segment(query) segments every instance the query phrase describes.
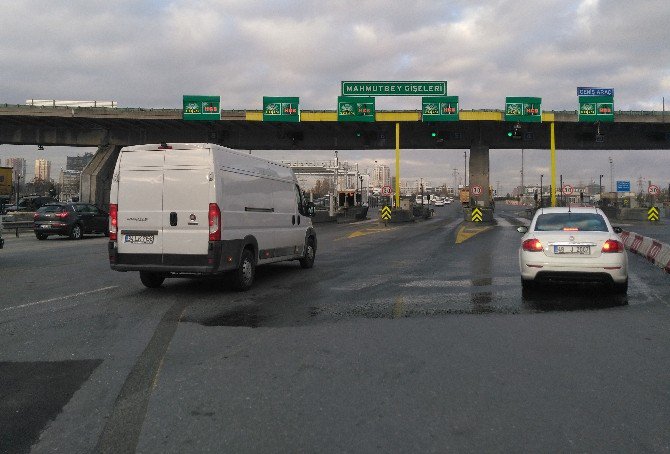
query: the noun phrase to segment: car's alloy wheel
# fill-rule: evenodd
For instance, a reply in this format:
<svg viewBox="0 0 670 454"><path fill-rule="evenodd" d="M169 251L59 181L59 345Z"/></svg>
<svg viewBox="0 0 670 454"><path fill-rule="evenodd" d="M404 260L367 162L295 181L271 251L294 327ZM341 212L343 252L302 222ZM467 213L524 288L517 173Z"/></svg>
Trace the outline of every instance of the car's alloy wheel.
<svg viewBox="0 0 670 454"><path fill-rule="evenodd" d="M82 229L80 225L79 224L75 224L72 228L70 232L70 238L74 240L78 240L82 238Z"/></svg>

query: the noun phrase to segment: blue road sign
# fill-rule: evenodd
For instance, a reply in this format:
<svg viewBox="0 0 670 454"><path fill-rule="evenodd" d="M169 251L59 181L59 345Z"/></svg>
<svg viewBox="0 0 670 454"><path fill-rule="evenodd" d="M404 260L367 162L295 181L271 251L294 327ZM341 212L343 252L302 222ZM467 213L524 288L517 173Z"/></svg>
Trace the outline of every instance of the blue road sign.
<svg viewBox="0 0 670 454"><path fill-rule="evenodd" d="M616 188L617 192L630 192L630 181L617 181L616 184Z"/></svg>
<svg viewBox="0 0 670 454"><path fill-rule="evenodd" d="M605 88L583 87L577 87L577 96L614 96L614 88Z"/></svg>

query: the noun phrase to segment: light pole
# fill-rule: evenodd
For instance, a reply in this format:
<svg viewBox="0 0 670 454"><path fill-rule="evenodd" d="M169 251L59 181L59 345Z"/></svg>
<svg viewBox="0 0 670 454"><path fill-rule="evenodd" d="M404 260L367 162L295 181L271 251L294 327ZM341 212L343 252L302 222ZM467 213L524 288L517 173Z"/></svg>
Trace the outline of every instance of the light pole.
<svg viewBox="0 0 670 454"><path fill-rule="evenodd" d="M609 158L610 170L610 193L613 192L613 160L610 156Z"/></svg>
<svg viewBox="0 0 670 454"><path fill-rule="evenodd" d="M521 196L525 195L524 180L524 150L522 147L521 152Z"/></svg>
<svg viewBox="0 0 670 454"><path fill-rule="evenodd" d="M602 200L602 182L603 174L600 174L599 177L599 203L601 207L603 205Z"/></svg>
<svg viewBox="0 0 670 454"><path fill-rule="evenodd" d="M468 152L464 151L464 187L467 186L467 153Z"/></svg>
<svg viewBox="0 0 670 454"><path fill-rule="evenodd" d="M543 174L541 174L540 179L540 207L544 206L543 205Z"/></svg>

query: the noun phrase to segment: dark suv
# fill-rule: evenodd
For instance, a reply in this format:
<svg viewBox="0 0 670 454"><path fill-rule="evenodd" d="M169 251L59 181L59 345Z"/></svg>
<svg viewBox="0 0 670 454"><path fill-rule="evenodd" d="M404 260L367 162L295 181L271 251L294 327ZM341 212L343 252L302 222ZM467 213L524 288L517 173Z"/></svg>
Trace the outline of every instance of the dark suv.
<svg viewBox="0 0 670 454"><path fill-rule="evenodd" d="M84 234L93 233L102 233L108 236L108 214L94 205L85 203L55 203L45 205L38 209L34 216L34 231L38 240L44 240L50 235L54 234L68 236L72 239L81 239Z"/></svg>

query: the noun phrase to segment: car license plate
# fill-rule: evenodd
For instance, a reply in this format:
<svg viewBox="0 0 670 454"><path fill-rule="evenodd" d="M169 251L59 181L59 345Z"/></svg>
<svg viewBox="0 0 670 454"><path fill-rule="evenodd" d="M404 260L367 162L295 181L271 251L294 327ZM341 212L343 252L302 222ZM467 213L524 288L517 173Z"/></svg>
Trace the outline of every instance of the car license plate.
<svg viewBox="0 0 670 454"><path fill-rule="evenodd" d="M125 243L144 244L153 244L154 240L154 236L152 235L125 235L124 241Z"/></svg>
<svg viewBox="0 0 670 454"><path fill-rule="evenodd" d="M590 255L590 246L568 245L554 245L554 254L565 254L586 255Z"/></svg>

